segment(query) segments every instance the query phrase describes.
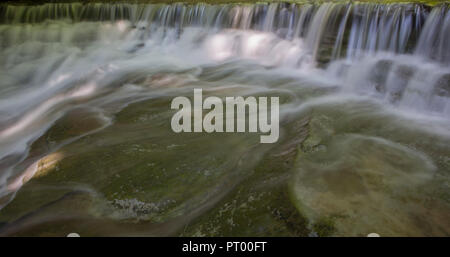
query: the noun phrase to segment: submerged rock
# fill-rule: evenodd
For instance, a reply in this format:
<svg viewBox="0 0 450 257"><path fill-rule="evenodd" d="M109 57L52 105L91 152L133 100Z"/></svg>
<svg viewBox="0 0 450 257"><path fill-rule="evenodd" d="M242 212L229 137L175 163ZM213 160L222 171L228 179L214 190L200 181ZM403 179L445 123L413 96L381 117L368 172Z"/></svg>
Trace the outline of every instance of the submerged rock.
<svg viewBox="0 0 450 257"><path fill-rule="evenodd" d="M376 62L373 68L373 72L369 74L369 76L368 80L372 82L374 85L376 91L383 95L386 93L386 82L390 73L393 64L393 60L384 59L386 60L381 60Z"/></svg>
<svg viewBox="0 0 450 257"><path fill-rule="evenodd" d="M449 97L450 99L450 74L445 74L439 78L434 86L434 93L439 96L444 97Z"/></svg>
<svg viewBox="0 0 450 257"><path fill-rule="evenodd" d="M437 166L435 160L413 147L409 147L388 139L363 134L371 131L370 126L359 121L360 127L355 127L354 133L345 133L349 128L344 129L338 124L347 122L329 118L325 124L323 116L312 116L310 124L312 138L305 141L302 145L325 145L320 151L310 151L311 147L303 147L297 158L291 189L297 207L313 225L313 231L319 235L345 235L364 236L375 231L382 236L404 235L408 236L431 235L447 235L449 226L446 216L450 207L445 203L445 199L433 193L436 187L445 181L440 180L436 181L436 176L440 169L444 173L447 166ZM337 135L324 132L338 130ZM322 128L312 125L321 124Z"/></svg>

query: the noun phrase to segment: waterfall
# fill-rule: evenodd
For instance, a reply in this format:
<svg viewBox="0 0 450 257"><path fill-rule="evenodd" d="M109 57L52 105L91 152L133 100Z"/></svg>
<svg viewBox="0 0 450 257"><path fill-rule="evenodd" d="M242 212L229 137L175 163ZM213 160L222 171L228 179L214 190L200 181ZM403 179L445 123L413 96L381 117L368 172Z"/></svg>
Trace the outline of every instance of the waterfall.
<svg viewBox="0 0 450 257"><path fill-rule="evenodd" d="M327 83L330 88L337 88L343 93L368 95L390 107L405 109L411 112L437 116L446 120L450 119L450 12L448 3L431 7L420 4L389 4L330 2L319 4L312 2L303 4L285 3L225 4L190 4L60 3L36 5L20 5L0 4L0 140L0 167L6 167L0 175L0 199L19 188L22 182L12 183L5 189L8 182L27 156L30 145L69 109L81 102L87 101L100 110L109 102L119 101L121 106L130 103L123 99L140 99L150 92L144 93L129 85L136 80L148 83L162 79L146 76L163 71L179 72L189 70L194 78L209 65L225 64L229 61L242 61L239 66L242 70L259 65L282 74L301 75L316 85ZM217 76L227 76L227 72L219 71ZM265 83L262 79L254 83Z"/></svg>
<svg viewBox="0 0 450 257"><path fill-rule="evenodd" d="M444 63L448 65L450 61L450 13L448 8L444 7L434 8L429 15L424 26L423 31L417 45L416 49L414 53L426 57L431 58Z"/></svg>
<svg viewBox="0 0 450 257"><path fill-rule="evenodd" d="M218 30L227 28L273 32L280 37L292 40L303 36L315 58L321 49L332 47L332 55L324 57L326 60L344 57L352 60L362 54L386 51L397 53L413 53L448 64L450 60L448 48L449 44L450 17L448 5L444 4L430 9L420 4L358 4L336 3L312 4L295 4L279 3L246 5L232 4L213 5L205 4L186 5L181 3L171 5L155 4L110 4L106 3L74 4L57 3L51 4L18 6L4 4L0 5L0 22L4 24L13 24L20 23L31 24L54 20L68 20L72 22L91 21L107 21L111 22L127 20L134 24L145 22L158 27L182 29L193 26Z"/></svg>
<svg viewBox="0 0 450 257"><path fill-rule="evenodd" d="M0 5L0 44L2 48L19 47L26 48L26 42L59 42L76 47L87 47L96 39L124 41L123 48L132 53L149 44L148 39L155 43L169 45L173 43L200 47L195 49L217 61L238 57L256 59L267 65L299 68L326 67L331 77L335 76L348 88L357 88L382 95L389 103L406 104L407 100L401 101L404 95L408 95L409 86L426 88L432 92L428 94L447 97L449 90L448 79L450 60L450 13L448 3L430 7L419 4L391 4L330 2L321 4L308 3L302 4L279 3L235 4L158 4L62 3L35 5ZM1 64L6 68L21 60L19 56L5 52ZM423 108L448 114L448 107L429 103L429 107ZM97 22L105 28L112 29L111 33L92 25ZM382 78L376 78L377 69L383 69ZM111 24L119 28L119 33L114 34ZM432 97L421 97L430 103ZM33 45L46 50L43 44ZM366 70L361 75L361 68L368 66ZM418 77L422 73L431 78ZM34 49L22 49L29 52ZM70 26L77 29L66 29ZM41 56L39 52L33 55Z"/></svg>

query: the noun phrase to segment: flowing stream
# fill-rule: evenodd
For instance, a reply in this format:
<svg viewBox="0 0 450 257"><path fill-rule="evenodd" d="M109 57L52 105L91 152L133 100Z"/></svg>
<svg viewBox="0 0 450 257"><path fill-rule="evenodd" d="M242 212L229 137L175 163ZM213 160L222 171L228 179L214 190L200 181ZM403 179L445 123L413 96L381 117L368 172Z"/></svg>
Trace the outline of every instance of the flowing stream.
<svg viewBox="0 0 450 257"><path fill-rule="evenodd" d="M450 236L450 8L447 2L432 7L420 4L389 4L332 2L312 3L299 4L279 3L235 4L118 4L96 3L84 4L0 5L0 235L64 235L75 232L85 235L292 236L365 235L375 232L383 236ZM178 96L192 97L194 88L202 88L205 96L280 96L280 138L276 144L260 144L258 133L174 133L170 127L172 99Z"/></svg>

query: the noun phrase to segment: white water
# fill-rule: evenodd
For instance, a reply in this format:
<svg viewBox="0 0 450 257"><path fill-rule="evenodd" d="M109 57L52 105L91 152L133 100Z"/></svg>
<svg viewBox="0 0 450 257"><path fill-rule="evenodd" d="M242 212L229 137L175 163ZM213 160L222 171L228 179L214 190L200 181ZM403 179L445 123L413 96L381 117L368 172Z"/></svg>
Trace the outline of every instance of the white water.
<svg viewBox="0 0 450 257"><path fill-rule="evenodd" d="M288 5L284 4L256 5L157 5L95 4L82 6L75 4L50 4L39 6L2 6L3 22L0 26L0 198L20 189L24 169L28 174L37 160L26 160L32 143L50 128L55 121L71 109L82 106L98 111L101 117L108 117L130 102L146 99L166 92L134 85L135 78L147 78L148 84L161 82L152 75L162 72L188 71L189 79L196 80L203 67L233 60L237 68L251 81L256 79L244 71L248 62L276 69L272 72L301 78L314 85L338 87L337 100L343 95L359 96L364 95L382 102L392 110L405 112L419 119L424 116L433 116L446 135L450 111L450 43L450 14L448 6L435 7L430 13L419 5L352 5L328 3L320 5ZM176 87L177 81L169 81L169 85ZM106 125L110 121L104 118Z"/></svg>

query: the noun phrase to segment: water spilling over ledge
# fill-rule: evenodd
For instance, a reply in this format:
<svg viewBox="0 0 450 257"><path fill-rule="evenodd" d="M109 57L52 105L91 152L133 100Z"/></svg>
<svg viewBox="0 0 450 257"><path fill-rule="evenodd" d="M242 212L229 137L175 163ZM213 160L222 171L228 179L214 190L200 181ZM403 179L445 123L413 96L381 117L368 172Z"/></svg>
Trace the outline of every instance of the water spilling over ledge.
<svg viewBox="0 0 450 257"><path fill-rule="evenodd" d="M53 228L62 223L83 235L304 235L363 235L374 232L384 235L448 235L450 231L449 216L450 128L450 8L448 4L435 5L328 2L317 3L195 4L60 3L36 5L0 5L0 225L0 235L33 235L66 233ZM258 145L259 135L199 133L175 134L170 129L170 100L178 95L191 96L194 88L202 88L205 95L226 96L280 96L281 131L279 143L268 146ZM80 220L95 227L80 225Z"/></svg>
<svg viewBox="0 0 450 257"><path fill-rule="evenodd" d="M28 6L0 5L1 23L36 23L48 20L69 20L73 22L90 21L105 21L112 22L126 20L131 22L135 26L140 23L145 23L154 30L158 28L174 28L181 34L184 28L194 26L213 30L232 29L251 30L273 32L279 37L291 40L300 37L304 38L315 55L322 42L330 43L334 46L332 55L333 59L340 58L343 54L350 58L362 51L388 51L398 53L409 53L413 50L426 20L430 16L427 33L419 44L417 51L428 57L435 58L448 64L449 60L447 39L448 35L448 5L443 4L431 9L420 4L361 4L335 3L331 2L322 4L296 4L282 3L260 4L224 4L220 5L198 4L187 5L182 3L169 5L161 4L107 4L101 3L47 4L35 6ZM347 51L342 50L345 45Z"/></svg>

